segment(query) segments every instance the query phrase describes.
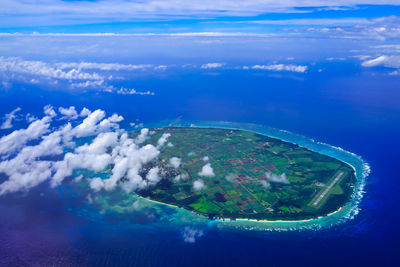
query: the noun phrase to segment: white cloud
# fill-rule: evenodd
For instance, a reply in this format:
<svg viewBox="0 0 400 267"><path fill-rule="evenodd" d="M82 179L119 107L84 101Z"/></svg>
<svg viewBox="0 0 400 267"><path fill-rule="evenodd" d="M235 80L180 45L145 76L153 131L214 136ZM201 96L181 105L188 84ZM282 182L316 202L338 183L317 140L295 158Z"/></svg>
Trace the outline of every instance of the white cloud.
<svg viewBox="0 0 400 267"><path fill-rule="evenodd" d="M123 87L119 88L109 84L105 81L111 79L112 75L108 76L94 72L90 73L81 71L85 69L94 69L101 72L108 71L135 70L142 70L152 68L159 70L167 69L165 65L154 66L150 64L144 65L138 65L111 63L91 63L87 62L75 63L55 63L53 64L41 61L24 60L24 59L13 57L0 57L0 72L16 74L30 75L37 76L36 79L30 79L28 83L33 83L32 80L36 84L42 82L50 84L58 83L58 80L63 80L68 83L71 89L88 89L125 95L154 95L155 93L149 90L145 91L137 91L136 89ZM13 79L26 80L17 75L8 75Z"/></svg>
<svg viewBox="0 0 400 267"><path fill-rule="evenodd" d="M136 137L135 142L138 144L140 144L147 140L149 137L148 132L149 134L149 129L147 128L143 128L142 130L141 128L140 134Z"/></svg>
<svg viewBox="0 0 400 267"><path fill-rule="evenodd" d="M306 19L296 19L274 20L257 20L239 21L234 23L238 23L256 24L271 25L316 25L320 26L322 25L335 26L342 25L365 24L370 24L371 22L370 20L362 18L308 18Z"/></svg>
<svg viewBox="0 0 400 267"><path fill-rule="evenodd" d="M29 113L27 115L26 113L25 120L30 123L36 120L37 120L39 119L35 116Z"/></svg>
<svg viewBox="0 0 400 267"><path fill-rule="evenodd" d="M54 108L50 105L48 105L44 107L44 112L47 116L51 117L51 118L56 116L57 115L55 111L54 112Z"/></svg>
<svg viewBox="0 0 400 267"><path fill-rule="evenodd" d="M49 131L50 122L52 117L46 116L39 120L33 121L26 129L22 129L14 131L10 134L0 138L0 155L4 155L4 154L8 155L13 153L17 150L21 149L28 141L37 139Z"/></svg>
<svg viewBox="0 0 400 267"><path fill-rule="evenodd" d="M121 122L121 121L125 119L121 116L115 113L110 117L109 116L108 120L113 123Z"/></svg>
<svg viewBox="0 0 400 267"><path fill-rule="evenodd" d="M155 95L155 93L148 90L146 91L137 91L137 90L132 88L130 89L122 87L120 89L116 90L117 95L118 94L127 95Z"/></svg>
<svg viewBox="0 0 400 267"><path fill-rule="evenodd" d="M155 66L154 69L157 70L162 70L163 71L167 69L167 66L165 65L157 65L159 66Z"/></svg>
<svg viewBox="0 0 400 267"><path fill-rule="evenodd" d="M21 161L15 161L11 163L7 162L0 162L0 171L4 173L9 177L8 180L0 184L0 195L7 193L19 191L26 190L39 184L47 179L51 177L51 163L43 161L44 162L35 162L28 164L18 166L13 164L25 164ZM29 171L23 172L17 171L23 168L24 169L29 169ZM14 167L14 171L9 171Z"/></svg>
<svg viewBox="0 0 400 267"><path fill-rule="evenodd" d="M193 243L197 240L196 239L204 235L204 233L202 230L194 229L189 227L185 227L183 233L183 238L184 242L189 243Z"/></svg>
<svg viewBox="0 0 400 267"><path fill-rule="evenodd" d="M185 173L184 174L180 174L174 177L173 181L176 183L177 183L183 180L187 180L189 177L189 175Z"/></svg>
<svg viewBox="0 0 400 267"><path fill-rule="evenodd" d="M271 182L281 183L285 184L289 184L290 183L288 179L287 178L285 173L283 173L279 175L273 173L268 171L268 172L265 173L266 178Z"/></svg>
<svg viewBox="0 0 400 267"><path fill-rule="evenodd" d="M64 115L64 117L62 118L69 119L74 119L78 118L78 114L74 106L71 106L68 108L59 107L58 111L59 109L60 114Z"/></svg>
<svg viewBox="0 0 400 267"><path fill-rule="evenodd" d="M77 137L81 137L93 135L95 131L96 131L98 127L97 123L105 117L105 112L99 109L89 114L87 118L85 118L81 124L74 128L75 133Z"/></svg>
<svg viewBox="0 0 400 267"><path fill-rule="evenodd" d="M16 117L15 113L16 113L22 109L19 106L12 111L9 113L5 115L5 120L0 127L0 129L9 129L13 127L12 122Z"/></svg>
<svg viewBox="0 0 400 267"><path fill-rule="evenodd" d="M205 186L204 181L203 181L199 179L193 182L193 188L195 191L199 191L203 189Z"/></svg>
<svg viewBox="0 0 400 267"><path fill-rule="evenodd" d="M266 180L261 180L260 182L263 188L264 187L266 189L270 189L271 187L270 182L264 181Z"/></svg>
<svg viewBox="0 0 400 267"><path fill-rule="evenodd" d="M104 181L100 178L96 177L98 178L95 178L91 179L89 185L90 183L90 188L94 190L96 192L100 191L103 187L104 189Z"/></svg>
<svg viewBox="0 0 400 267"><path fill-rule="evenodd" d="M82 117L86 117L91 114L91 111L89 109L85 108L83 108L80 113L79 115Z"/></svg>
<svg viewBox="0 0 400 267"><path fill-rule="evenodd" d="M225 179L230 182L235 182L237 178L237 175L236 175L232 173L228 173L230 174L226 175Z"/></svg>
<svg viewBox="0 0 400 267"><path fill-rule="evenodd" d="M198 172L198 175L204 177L211 177L215 176L213 169L214 168L212 168L210 163L207 163L207 164L203 166L200 172Z"/></svg>
<svg viewBox="0 0 400 267"><path fill-rule="evenodd" d="M384 17L380 17L368 19L368 21L364 22L355 23L351 25L343 26L338 26L314 27L309 27L306 29L287 29L287 31L293 31L298 32L309 33L313 34L317 36L325 36L329 38L361 39L372 39L383 40L400 37L400 26L399 28L400 17L396 16L386 16Z"/></svg>
<svg viewBox="0 0 400 267"><path fill-rule="evenodd" d="M103 78L99 74L95 73L87 73L83 72L79 69L72 69L68 71L64 71L61 69L54 67L47 63L40 61L33 61L25 60L18 58L10 58L0 57L0 71L5 72L12 72L26 74L41 76L46 78L50 78L72 80L102 80Z"/></svg>
<svg viewBox="0 0 400 267"><path fill-rule="evenodd" d="M146 178L150 184L154 185L158 183L161 179L160 174L159 176L159 171L160 171L159 167L154 167L152 168L151 168L146 176Z"/></svg>
<svg viewBox="0 0 400 267"><path fill-rule="evenodd" d="M95 69L105 71L117 71L124 70L129 71L136 70L140 70L147 69L155 67L154 66L150 64L144 64L136 65L130 64L108 63L100 63L86 62L82 62L78 63L74 62L67 63L62 62L60 63L54 64L61 69Z"/></svg>
<svg viewBox="0 0 400 267"><path fill-rule="evenodd" d="M160 148L164 146L164 145L168 140L168 138L172 135L169 133L163 133L163 135L161 136L157 142L157 148Z"/></svg>
<svg viewBox="0 0 400 267"><path fill-rule="evenodd" d="M181 165L181 159L177 157L173 157L169 159L169 165L176 169L180 167L179 166Z"/></svg>
<svg viewBox="0 0 400 267"><path fill-rule="evenodd" d="M114 166L112 170L112 174L110 178L109 179L105 179L104 184L104 189L108 191L110 191L115 189L120 179L125 176L129 166L128 165L128 158L126 157L118 157L114 162Z"/></svg>
<svg viewBox="0 0 400 267"><path fill-rule="evenodd" d="M368 60L363 61L361 64L363 67L369 67L382 66L390 68L400 68L400 56L395 55L389 56L383 55L376 58Z"/></svg>
<svg viewBox="0 0 400 267"><path fill-rule="evenodd" d="M94 88L98 87L102 88L106 87L104 85L104 80L94 80L96 81L86 80L88 81L81 82L75 83L77 82L71 83L71 88Z"/></svg>
<svg viewBox="0 0 400 267"><path fill-rule="evenodd" d="M221 63L209 63L201 65L201 68L204 69L213 69L222 67L225 64Z"/></svg>
<svg viewBox="0 0 400 267"><path fill-rule="evenodd" d="M205 162L209 161L209 157L207 156L205 156L201 159Z"/></svg>
<svg viewBox="0 0 400 267"><path fill-rule="evenodd" d="M55 165L56 167L55 161L45 160L46 159L41 160L42 157L61 154L63 151L61 144L63 135L67 133L71 130L71 126L67 124L60 129L49 134L41 137L41 141L36 145L19 147L12 153L16 156L7 156L0 164L0 172L5 174L8 176L8 180L0 184L0 195L2 194L24 190L27 190L50 178L51 178ZM32 126L36 122L33 122L28 128ZM29 139L34 139L33 134Z"/></svg>
<svg viewBox="0 0 400 267"><path fill-rule="evenodd" d="M33 34L29 33L0 33L0 36L4 36L8 37L13 36L31 36L38 37L36 36L57 37L95 37L102 36L125 37L143 37L152 36L175 37L229 37L268 37L277 36L274 34L254 33L238 32L231 33L229 32L182 32L184 33L178 32L180 33L125 33L127 34L121 33L37 33ZM192 64L184 64L183 67L195 66Z"/></svg>
<svg viewBox="0 0 400 267"><path fill-rule="evenodd" d="M51 122L57 115L51 106L45 106L45 115L42 119L33 121L26 129L21 129L0 138L0 154L2 158L0 165L0 173L7 175L7 180L0 184L0 195L18 191L25 191L47 180L53 187L58 185L67 177L73 175L74 170L88 170L96 173L112 167L109 177L104 179L96 178L89 180L89 186L95 191L104 190L113 190L118 186L128 192L156 184L161 178L158 167L152 168L147 174L145 179L138 174L144 165L157 158L160 152L157 148L150 144L140 147L124 130L120 130L118 124L123 118L116 113L104 120L105 112L101 110L91 112L85 109L80 113L86 117L83 122L74 127L69 122L58 127L50 127ZM78 137L93 137L90 142L77 146L75 142ZM64 154L62 160L50 160L48 156L55 156L59 157ZM37 140L36 145L27 145L30 140ZM82 174L76 178L82 180ZM124 182L119 181L125 176ZM70 151L65 153L66 147Z"/></svg>
<svg viewBox="0 0 400 267"><path fill-rule="evenodd" d="M273 12L305 12L296 8L302 7L321 7L333 9L353 8L358 5L399 5L398 0L382 0L378 2L375 0L333 0L328 2L324 0L312 0L304 1L284 0L280 1L270 0L227 1L225 0L219 1L205 0L200 2L179 0L173 1L169 0L163 1L146 0L142 1L111 0L95 1L63 1L59 0L51 1L44 1L3 0L2 7L0 10L0 15L7 17L9 20L1 21L0 26L4 27L56 25L63 25L67 23L81 24L85 23L125 21L136 19L140 19L149 18L153 19L180 18L213 18L223 16L256 16L262 14Z"/></svg>
<svg viewBox="0 0 400 267"><path fill-rule="evenodd" d="M306 72L308 68L307 66L299 65L287 64L289 65L283 64L273 64L271 65L255 65L250 68L255 69L263 70L280 71L288 71L302 73Z"/></svg>

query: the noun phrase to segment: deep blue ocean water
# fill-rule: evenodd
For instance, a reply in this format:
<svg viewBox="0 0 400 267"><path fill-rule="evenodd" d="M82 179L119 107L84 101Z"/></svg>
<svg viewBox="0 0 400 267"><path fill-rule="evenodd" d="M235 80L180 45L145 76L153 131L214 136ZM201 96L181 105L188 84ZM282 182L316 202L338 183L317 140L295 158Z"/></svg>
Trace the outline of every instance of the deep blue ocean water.
<svg viewBox="0 0 400 267"><path fill-rule="evenodd" d="M362 157L371 166L371 172L367 179L359 214L353 219L326 229L278 232L274 231L253 231L205 226L201 229L204 233L193 243L184 242L182 227L160 223L155 223L148 218L104 215L65 188L50 189L46 182L27 193L18 193L0 197L0 266L45 266L50 265L69 266L197 266L342 265L348 266L363 265L393 266L398 265L400 215L398 211L400 181L399 146L400 126L400 80L396 77L371 75L352 64L341 63L340 68L332 65L331 70L318 75L311 71L304 76L292 75L281 76L255 72L242 72L238 70L226 70L206 73L201 71L171 72L156 77L137 79L133 82L121 82L128 86L154 88L155 96L131 96L94 92L68 92L54 88L14 83L11 88L0 92L1 114L7 113L19 105L24 111L40 115L44 105L87 107L91 109L102 108L110 114L115 112L125 117L124 126L128 128L128 123L139 119L144 125L181 116L187 121L229 121L243 123L253 123L290 131L352 152ZM15 127L24 127L24 121L15 122Z"/></svg>

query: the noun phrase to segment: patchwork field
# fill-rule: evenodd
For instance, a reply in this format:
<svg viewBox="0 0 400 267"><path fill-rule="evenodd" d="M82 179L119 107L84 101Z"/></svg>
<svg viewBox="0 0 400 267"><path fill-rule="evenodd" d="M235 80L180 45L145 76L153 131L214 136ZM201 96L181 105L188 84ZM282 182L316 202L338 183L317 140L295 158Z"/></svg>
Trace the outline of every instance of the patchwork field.
<svg viewBox="0 0 400 267"><path fill-rule="evenodd" d="M335 159L296 145L249 131L211 128L164 127L150 129L150 138L143 142L157 146L161 136L168 136L167 140L161 148L158 160L147 165L141 171L143 176L148 175L150 169L157 169L161 180L150 188L136 192L141 196L165 203L175 205L212 218L227 218L231 219L244 218L262 220L298 220L318 217L337 210L349 200L355 180L354 170L347 164ZM136 132L131 134L134 138L140 134Z"/></svg>

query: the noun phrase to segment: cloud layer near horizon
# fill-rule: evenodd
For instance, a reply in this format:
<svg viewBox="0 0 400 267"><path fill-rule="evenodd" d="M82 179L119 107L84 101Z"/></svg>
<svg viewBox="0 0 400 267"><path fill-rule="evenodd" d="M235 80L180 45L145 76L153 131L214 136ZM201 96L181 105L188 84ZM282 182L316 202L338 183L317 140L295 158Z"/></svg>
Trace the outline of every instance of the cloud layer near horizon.
<svg viewBox="0 0 400 267"><path fill-rule="evenodd" d="M346 7L353 8L358 5L399 5L399 2L395 0L382 0L378 3L374 0L333 0L328 3L323 0L315 0L303 1L287 0L279 1L269 0L227 1L229 0L218 1L206 0L201 2L180 0L176 1L162 1L146 0L142 1L126 0L77 1L47 0L34 1L12 0L3 0L0 9L0 16L8 18L7 25L19 26L26 25L54 25L65 23L74 23L107 22L133 19L156 18L186 18L232 16L255 16L271 12L299 12L297 8L310 8L321 7L330 8L333 10ZM3 26L6 21L4 19Z"/></svg>
<svg viewBox="0 0 400 267"><path fill-rule="evenodd" d="M83 62L77 63L73 62L67 63L63 62L52 64L42 61L26 60L16 57L0 57L0 74L4 74L4 79L13 80L26 80L28 83L35 84L42 82L50 83L56 85L59 81L63 81L69 84L70 89L89 89L107 92L122 94L154 95L154 93L149 91L142 92L123 87L117 88L107 82L112 79L112 75L104 73L82 71L86 69L102 71L137 70L151 68L158 69L160 66L146 65L133 65L102 63L93 63Z"/></svg>

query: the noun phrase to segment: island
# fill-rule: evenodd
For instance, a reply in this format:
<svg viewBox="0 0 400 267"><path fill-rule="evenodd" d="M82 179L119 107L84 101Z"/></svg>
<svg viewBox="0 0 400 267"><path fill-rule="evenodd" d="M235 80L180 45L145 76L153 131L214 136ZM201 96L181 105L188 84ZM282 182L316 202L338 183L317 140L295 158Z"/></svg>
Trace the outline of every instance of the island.
<svg viewBox="0 0 400 267"><path fill-rule="evenodd" d="M246 219L275 221L280 220L298 221L321 217L339 210L351 197L356 178L354 169L348 164L334 158L288 142L246 130L215 128L183 127L162 127L149 129L149 138L143 142L159 147L160 153L158 158L143 167L140 174L144 177L155 168L162 178L155 185L136 192L140 196L155 201L182 208L213 219L228 220ZM139 132L130 133L132 138L137 138ZM161 148L159 140L163 137L168 137L163 139Z"/></svg>

